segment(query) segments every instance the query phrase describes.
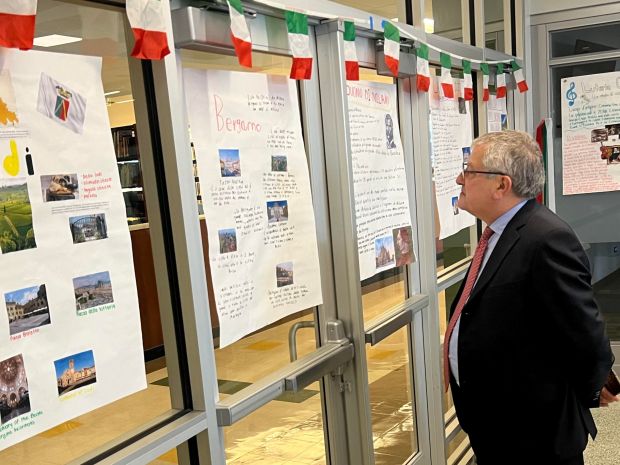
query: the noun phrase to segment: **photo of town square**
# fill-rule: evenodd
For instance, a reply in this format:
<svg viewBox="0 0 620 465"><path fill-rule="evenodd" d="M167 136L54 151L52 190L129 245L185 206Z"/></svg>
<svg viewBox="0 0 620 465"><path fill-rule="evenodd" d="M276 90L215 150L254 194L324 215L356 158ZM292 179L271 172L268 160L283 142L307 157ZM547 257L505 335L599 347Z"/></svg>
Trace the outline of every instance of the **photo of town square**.
<svg viewBox="0 0 620 465"><path fill-rule="evenodd" d="M58 395L61 396L76 389L92 384L96 382L96 371L93 351L90 350L72 355L55 361L54 363L57 380Z"/></svg>
<svg viewBox="0 0 620 465"><path fill-rule="evenodd" d="M277 287L281 287L291 285L293 284L293 262L284 262L286 263L281 263L276 266Z"/></svg>
<svg viewBox="0 0 620 465"><path fill-rule="evenodd" d="M0 179L0 248L3 254L18 251L35 248L36 244L33 227L32 212L27 186L26 178L11 178L9 179ZM0 140L0 145L4 144L4 141Z"/></svg>
<svg viewBox="0 0 620 465"><path fill-rule="evenodd" d="M73 280L76 305L76 310L80 311L113 302L113 297L112 286L109 273L106 271L75 278Z"/></svg>
<svg viewBox="0 0 620 465"><path fill-rule="evenodd" d="M239 153L239 149L219 149L220 168L222 177L237 177L241 176L240 160Z"/></svg>
<svg viewBox="0 0 620 465"><path fill-rule="evenodd" d="M45 284L13 291L5 294L5 303L9 321L10 334L12 335L52 323L51 322Z"/></svg>
<svg viewBox="0 0 620 465"><path fill-rule="evenodd" d="M394 239L392 235L388 236L382 237L375 240L375 253L376 267L377 269L385 267L389 265L393 265L395 261Z"/></svg>
<svg viewBox="0 0 620 465"><path fill-rule="evenodd" d="M0 424L3 424L13 419L31 411L27 376L22 355L20 354L4 360L0 362Z"/></svg>
<svg viewBox="0 0 620 465"><path fill-rule="evenodd" d="M220 230L218 232L220 250L220 254L223 254L237 251L237 245L236 230L233 228Z"/></svg>
<svg viewBox="0 0 620 465"><path fill-rule="evenodd" d="M74 244L103 239L107 238L107 226L105 216L105 214L101 213L99 214L87 215L83 215L69 218L70 228Z"/></svg>

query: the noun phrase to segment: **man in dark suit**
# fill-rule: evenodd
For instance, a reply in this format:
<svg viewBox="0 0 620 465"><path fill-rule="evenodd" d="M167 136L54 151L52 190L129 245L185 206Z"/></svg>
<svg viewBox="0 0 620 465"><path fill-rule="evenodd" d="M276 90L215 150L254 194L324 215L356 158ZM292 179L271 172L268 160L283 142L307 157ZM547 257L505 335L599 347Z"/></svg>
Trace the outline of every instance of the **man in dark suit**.
<svg viewBox="0 0 620 465"><path fill-rule="evenodd" d="M463 187L457 204L487 224L464 282L452 305L450 323L444 339L445 379L449 381L459 422L468 435L479 465L583 465L583 454L589 433L594 439L596 429L589 409L620 400L603 387L613 364L613 356L593 294L588 260L579 241L569 226L553 213L533 200L544 186L544 172L539 148L529 135L514 130L486 134L473 142L471 158L455 181Z"/></svg>

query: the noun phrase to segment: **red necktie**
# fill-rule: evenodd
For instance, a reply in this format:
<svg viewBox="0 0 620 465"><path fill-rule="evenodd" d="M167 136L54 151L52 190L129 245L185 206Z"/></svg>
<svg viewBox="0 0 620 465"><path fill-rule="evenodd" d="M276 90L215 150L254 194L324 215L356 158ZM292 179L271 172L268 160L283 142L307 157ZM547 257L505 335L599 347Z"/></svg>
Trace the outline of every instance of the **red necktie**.
<svg viewBox="0 0 620 465"><path fill-rule="evenodd" d="M481 267L488 244L489 239L494 231L487 226L484 231L477 246L466 282L461 295L446 331L443 343L444 367L444 378L445 390L448 391L450 377L449 346L450 339L452 332L473 289Z"/></svg>

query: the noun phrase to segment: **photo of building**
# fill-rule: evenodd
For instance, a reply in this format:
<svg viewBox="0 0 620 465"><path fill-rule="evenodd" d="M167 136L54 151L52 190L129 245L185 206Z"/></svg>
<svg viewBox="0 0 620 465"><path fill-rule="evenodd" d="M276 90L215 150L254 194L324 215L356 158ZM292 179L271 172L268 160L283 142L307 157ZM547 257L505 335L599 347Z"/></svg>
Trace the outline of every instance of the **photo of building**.
<svg viewBox="0 0 620 465"><path fill-rule="evenodd" d="M96 382L96 371L93 350L89 350L72 355L55 361L54 363L57 380L58 395L61 396L73 390L92 384Z"/></svg>
<svg viewBox="0 0 620 465"><path fill-rule="evenodd" d="M105 216L105 214L102 213L98 214L77 216L69 218L70 228L74 244L108 238L107 237L107 226Z"/></svg>
<svg viewBox="0 0 620 465"><path fill-rule="evenodd" d="M281 263L276 266L277 287L281 287L291 285L293 284L293 262L284 262L286 263Z"/></svg>
<svg viewBox="0 0 620 465"><path fill-rule="evenodd" d="M218 230L220 253L223 254L237 251L237 244L236 231L233 227L229 229Z"/></svg>
<svg viewBox="0 0 620 465"><path fill-rule="evenodd" d="M106 271L80 277L74 278L73 281L76 305L76 310L79 311L113 302L113 297L112 286L109 273Z"/></svg>
<svg viewBox="0 0 620 465"><path fill-rule="evenodd" d="M394 264L395 259L394 240L392 235L388 236L382 237L375 240L375 252L376 268L382 268Z"/></svg>
<svg viewBox="0 0 620 465"><path fill-rule="evenodd" d="M9 324L10 334L12 335L51 323L45 284L39 286L35 286L14 291L5 294L5 303L9 320Z"/></svg>
<svg viewBox="0 0 620 465"><path fill-rule="evenodd" d="M273 155L271 158L271 170L275 172L286 172L287 170L287 157L282 155Z"/></svg>
<svg viewBox="0 0 620 465"><path fill-rule="evenodd" d="M279 201L271 201L267 202L267 209L268 223L272 223L288 221L288 204L286 200L281 200Z"/></svg>
<svg viewBox="0 0 620 465"><path fill-rule="evenodd" d="M31 411L30 403L28 383L22 355L20 354L10 358L0 361L0 423L3 424L19 416Z"/></svg>
<svg viewBox="0 0 620 465"><path fill-rule="evenodd" d="M239 149L219 149L220 168L222 177L237 177L241 176Z"/></svg>

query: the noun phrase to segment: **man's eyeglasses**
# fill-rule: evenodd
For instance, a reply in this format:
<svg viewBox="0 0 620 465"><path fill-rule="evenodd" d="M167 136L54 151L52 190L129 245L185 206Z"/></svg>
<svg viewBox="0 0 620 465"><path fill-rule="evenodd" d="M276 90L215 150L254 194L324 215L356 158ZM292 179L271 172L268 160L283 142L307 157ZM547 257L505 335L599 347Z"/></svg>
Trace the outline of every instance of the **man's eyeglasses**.
<svg viewBox="0 0 620 465"><path fill-rule="evenodd" d="M468 163L463 163L462 172L464 178L467 174L483 174L494 175L498 175L509 176L505 173L496 171L492 171L474 170L468 168Z"/></svg>

